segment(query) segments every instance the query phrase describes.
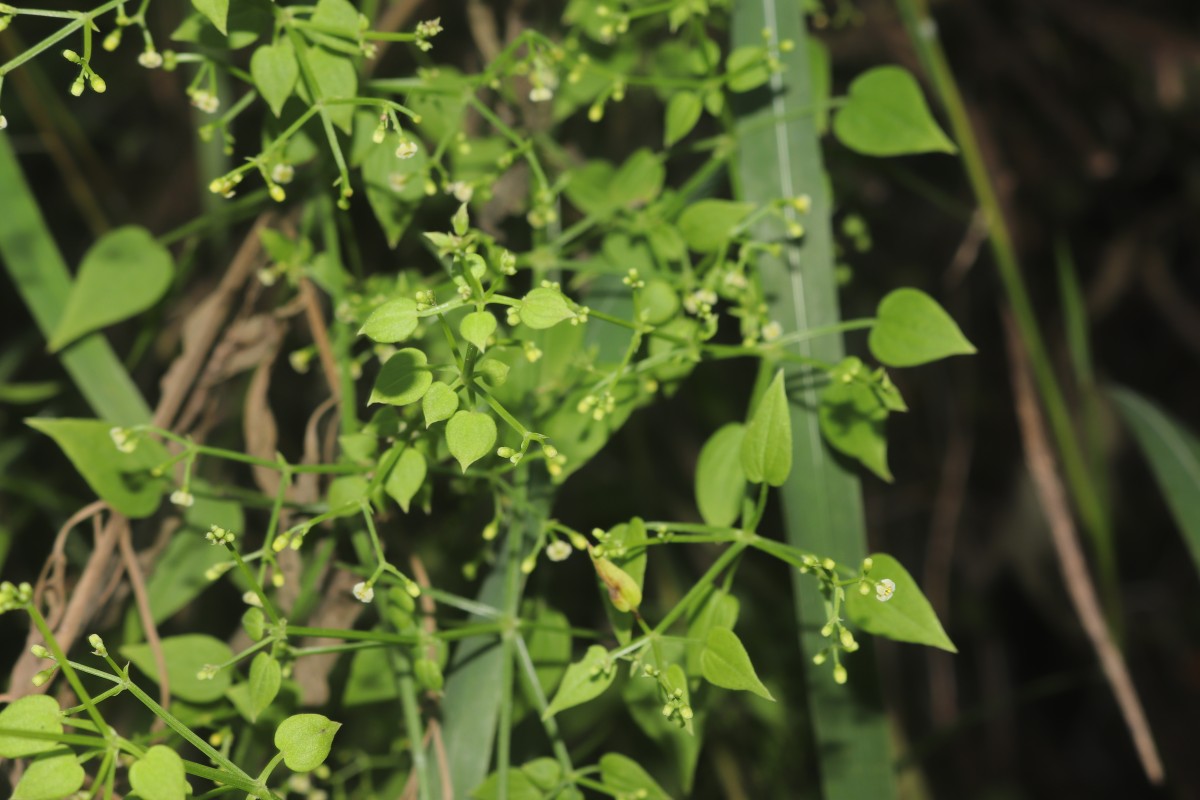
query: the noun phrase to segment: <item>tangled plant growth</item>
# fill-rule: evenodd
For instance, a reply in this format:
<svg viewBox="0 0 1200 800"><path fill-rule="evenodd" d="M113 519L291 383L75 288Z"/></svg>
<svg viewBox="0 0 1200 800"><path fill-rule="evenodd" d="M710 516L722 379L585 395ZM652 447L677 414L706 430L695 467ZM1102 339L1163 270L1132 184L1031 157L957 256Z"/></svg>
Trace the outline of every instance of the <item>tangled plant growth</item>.
<svg viewBox="0 0 1200 800"><path fill-rule="evenodd" d="M242 160L208 187L241 215L278 205L255 226L250 243L266 255L255 277L261 304L308 309L314 343L290 354L291 367L326 380L336 415L336 453L323 460L315 443L299 461L203 443L204 436L162 420L33 418L28 424L54 439L117 521L175 514L188 523L168 543L123 630L88 637L93 657L69 658L30 585L3 585L3 610L29 614L43 667L31 682L45 691L61 673L79 703L70 709L21 685L0 716L0 756L29 760L16 796L135 793L142 797L314 795L456 797L664 797L659 780L620 752L580 764L557 718L604 695L621 677L628 711L649 736L700 740L715 687L774 699L752 664L755 647L737 636L736 570L744 557L773 557L811 579L823 598L825 647L812 658L837 685L854 669L855 631L954 650L905 567L883 553L849 564L759 534L770 494L792 471L794 381L820 387L813 414L828 445L889 481L884 422L907 406L886 372L974 351L953 321L927 294L900 287L880 300L876 317L796 330L771 317L757 259L803 244L811 197L804 192L759 203L713 195L737 154L736 103L790 79L780 59L797 44L766 29L758 45L723 48L720 21L704 3L569 3L554 35L526 29L473 74L438 61L438 36L459 19L428 19L401 33L375 28L376 3L321 0L314 5L199 0L165 46L146 25L147 5L113 0L85 13L0 6L4 26L37 16L63 19L62 28L0 68L0 82L34 56L60 54L80 69L69 93L104 92L103 59L124 58L173 73L204 120L198 133ZM637 409L677 392L705 361L741 358L758 362L760 378L743 422L731 421L707 439L695 470L697 516L688 521L632 519L607 530L578 531L551 516L557 487L575 476ZM171 287L175 266L169 244L228 219L219 212L163 239L132 226L103 235L84 257L49 345L63 353L100 328L152 308ZM807 114L829 117L840 144L872 156L952 150L908 72L885 66L858 77L845 98L822 97ZM487 496L493 517L479 532L443 531L478 542L468 563L441 565L482 582L476 598L454 593L410 555L406 521ZM375 752L346 740L340 720L305 710L295 677L306 662L335 655L349 663L344 701L396 703L398 722ZM606 108L637 92L662 102L663 150L638 149L617 165L566 145L577 125L604 126ZM589 558L607 626L577 629L531 589L530 574ZM205 588L196 578L235 584L246 605L241 631L158 637L152 629ZM648 592L647 565L688 547L716 555L680 597ZM404 263L361 264L350 212L366 205L391 246L420 241L424 254ZM865 329L875 367L856 357L826 363L795 345ZM122 731L108 715L129 695L171 733ZM380 46L407 44L419 68L401 77L370 77ZM540 758L513 763L513 729L530 714L540 721ZM688 792L700 747L677 744L680 789ZM256 489L226 485L232 463L253 467ZM331 591L343 605L340 625L317 624ZM667 180L699 153L703 163L676 184ZM784 238L757 236L764 220L783 226ZM261 138L241 132L261 116ZM331 570L354 579L320 584Z"/></svg>

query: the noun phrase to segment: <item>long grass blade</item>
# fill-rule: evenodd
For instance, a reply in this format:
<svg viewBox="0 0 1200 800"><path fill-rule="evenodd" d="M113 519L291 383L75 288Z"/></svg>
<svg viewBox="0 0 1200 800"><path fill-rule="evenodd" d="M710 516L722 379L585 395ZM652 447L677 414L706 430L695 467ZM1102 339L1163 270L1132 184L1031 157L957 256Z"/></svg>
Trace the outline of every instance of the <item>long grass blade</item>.
<svg viewBox="0 0 1200 800"><path fill-rule="evenodd" d="M768 91L749 95L737 118L738 150L737 176L742 200L763 202L809 194L812 210L802 219L806 232L802 246L786 246L778 258L762 256L757 264L773 317L791 331L830 325L839 321L828 196L813 105L808 41L799 3L776 0L751 0L734 4L733 46L761 44L764 29L796 45L790 52L779 52L785 70L772 78ZM851 682L841 687L832 682L828 668L808 668L806 677L812 733L815 744L822 796L831 800L895 797L891 750L872 657L865 645L850 663ZM851 565L865 556L865 530L859 479L839 463L823 443L816 418L817 392L810 379L793 374L789 383L794 441L793 470L781 493L790 543ZM823 600L814 583L796 575L795 594L803 654L808 660L825 646L819 630L826 620ZM825 337L796 344L796 350L804 356L836 362L843 354L839 337ZM769 239L784 239L782 225L768 221L758 233Z"/></svg>
<svg viewBox="0 0 1200 800"><path fill-rule="evenodd" d="M0 136L0 186L4 187L4 212L0 214L0 259L43 334L48 338L59 322L70 290L72 278L49 230L8 140ZM59 354L64 367L97 416L118 425L131 425L149 422L151 413L144 399L105 338L93 333Z"/></svg>
<svg viewBox="0 0 1200 800"><path fill-rule="evenodd" d="M1129 389L1117 387L1110 390L1109 394L1149 463L1174 518L1183 533L1185 542L1196 566L1200 571L1200 439L1150 401Z"/></svg>

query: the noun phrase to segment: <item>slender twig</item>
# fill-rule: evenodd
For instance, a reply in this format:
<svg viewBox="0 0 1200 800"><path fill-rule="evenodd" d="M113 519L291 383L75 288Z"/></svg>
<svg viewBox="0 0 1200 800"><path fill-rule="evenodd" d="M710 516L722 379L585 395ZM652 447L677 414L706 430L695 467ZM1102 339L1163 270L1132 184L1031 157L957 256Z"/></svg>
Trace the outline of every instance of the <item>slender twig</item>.
<svg viewBox="0 0 1200 800"><path fill-rule="evenodd" d="M1049 523L1051 536L1070 599L1095 652L1129 730L1146 776L1153 785L1162 784L1164 771L1149 724L1126 664L1109 631L1077 534L1064 488L1057 472L1054 458L1029 372L1029 365L1021 335L1011 315L1005 314L1005 325L1017 414L1028 465L1043 510Z"/></svg>

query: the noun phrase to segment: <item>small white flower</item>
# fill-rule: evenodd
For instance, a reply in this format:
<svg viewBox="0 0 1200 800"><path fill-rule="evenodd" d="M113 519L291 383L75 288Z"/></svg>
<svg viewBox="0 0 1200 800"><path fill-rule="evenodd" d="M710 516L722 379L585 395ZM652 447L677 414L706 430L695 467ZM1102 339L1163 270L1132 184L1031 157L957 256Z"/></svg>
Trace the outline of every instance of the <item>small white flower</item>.
<svg viewBox="0 0 1200 800"><path fill-rule="evenodd" d="M219 665L206 664L197 672L196 677L199 680L212 680L219 670Z"/></svg>
<svg viewBox="0 0 1200 800"><path fill-rule="evenodd" d="M447 186L447 191L452 195L461 203L466 203L470 201L473 195L474 189L471 185L463 181L456 181Z"/></svg>
<svg viewBox="0 0 1200 800"><path fill-rule="evenodd" d="M216 95L206 90L201 89L194 92L191 97L191 105L206 113L214 113L219 109L220 101Z"/></svg>
<svg viewBox="0 0 1200 800"><path fill-rule="evenodd" d="M896 587L894 582L890 579L884 578L879 581L876 585L876 597L881 602L886 602L891 599L894 595Z"/></svg>
<svg viewBox="0 0 1200 800"><path fill-rule="evenodd" d="M182 489L173 491L170 497L170 502L175 505L185 508L190 507L194 504L194 496L189 492Z"/></svg>
<svg viewBox="0 0 1200 800"><path fill-rule="evenodd" d="M277 163L272 169L271 177L274 182L278 184L288 184L294 179L295 171L294 167L290 164L286 163Z"/></svg>
<svg viewBox="0 0 1200 800"><path fill-rule="evenodd" d="M776 321L771 321L762 328L762 335L765 341L773 341L779 338L783 333L781 324Z"/></svg>
<svg viewBox="0 0 1200 800"><path fill-rule="evenodd" d="M529 93L529 99L533 102L543 102L550 101L553 97L553 92L548 86L534 86Z"/></svg>
<svg viewBox="0 0 1200 800"><path fill-rule="evenodd" d="M243 602L249 606L261 608L262 606L262 602L258 595L253 590L247 590L242 597Z"/></svg>
<svg viewBox="0 0 1200 800"><path fill-rule="evenodd" d="M132 453L136 449L137 441L130 430L119 427L112 427L109 432L112 439L117 449L123 453Z"/></svg>
<svg viewBox="0 0 1200 800"><path fill-rule="evenodd" d="M355 598L364 603L369 603L373 600L374 594L373 588L365 582L358 582L352 589L352 593Z"/></svg>
<svg viewBox="0 0 1200 800"><path fill-rule="evenodd" d="M163 58L161 54L154 50L147 50L138 55L138 63L143 67L147 69L157 69L163 65Z"/></svg>
<svg viewBox="0 0 1200 800"><path fill-rule="evenodd" d="M395 154L398 159L409 159L416 155L418 151L418 145L414 140L407 138L403 138L400 142L396 149Z"/></svg>
<svg viewBox="0 0 1200 800"><path fill-rule="evenodd" d="M565 541L556 539L547 546L545 550L548 559L555 562L560 562L565 560L570 556L573 551L572 547Z"/></svg>
<svg viewBox="0 0 1200 800"><path fill-rule="evenodd" d="M0 114L0 130L6 129L8 125L8 121L4 115Z"/></svg>

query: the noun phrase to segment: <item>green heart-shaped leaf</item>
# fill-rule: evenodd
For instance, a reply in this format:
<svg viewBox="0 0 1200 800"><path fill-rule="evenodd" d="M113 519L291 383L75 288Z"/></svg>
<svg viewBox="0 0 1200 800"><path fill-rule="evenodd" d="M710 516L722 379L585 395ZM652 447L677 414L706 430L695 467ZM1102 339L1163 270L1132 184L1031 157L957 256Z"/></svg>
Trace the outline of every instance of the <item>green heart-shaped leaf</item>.
<svg viewBox="0 0 1200 800"><path fill-rule="evenodd" d="M223 34L228 34L227 21L229 10L230 0L192 0L193 7L203 15Z"/></svg>
<svg viewBox="0 0 1200 800"><path fill-rule="evenodd" d="M455 457L464 473L470 464L489 454L497 439L497 430L495 422L490 415L481 412L459 411L451 418L446 427L446 439L451 454Z"/></svg>
<svg viewBox="0 0 1200 800"><path fill-rule="evenodd" d="M856 78L849 87L849 95L834 119L833 132L846 147L866 155L889 156L931 152L955 153L956 148L943 132L932 116L917 81L909 72L898 66L885 66L870 70Z"/></svg>
<svg viewBox="0 0 1200 800"><path fill-rule="evenodd" d="M59 800L77 792L83 784L85 773L73 753L59 749L35 759L30 763L11 795L11 800Z"/></svg>
<svg viewBox="0 0 1200 800"><path fill-rule="evenodd" d="M368 404L381 403L398 406L406 405L420 400L433 382L432 374L427 367L427 357L423 351L413 348L406 348L397 352L385 363L376 380Z"/></svg>
<svg viewBox="0 0 1200 800"><path fill-rule="evenodd" d="M153 306L170 286L174 270L171 254L142 227L125 226L105 234L84 255L61 317L48 345L51 352L59 350L82 336L114 323L127 319Z"/></svg>
<svg viewBox="0 0 1200 800"><path fill-rule="evenodd" d="M280 664L268 653L260 652L255 657L251 664L249 676L249 689L252 723L265 710L269 707L279 692L282 680L282 670Z"/></svg>
<svg viewBox="0 0 1200 800"><path fill-rule="evenodd" d="M342 725L320 714L307 713L290 716L279 725L274 736L274 744L284 756L284 764L294 772L309 772L321 765L329 755L334 737Z"/></svg>
<svg viewBox="0 0 1200 800"><path fill-rule="evenodd" d="M183 762L179 755L168 747L161 745L154 745L129 769L129 777L132 788L145 800L184 800L187 796L189 788Z"/></svg>
<svg viewBox="0 0 1200 800"><path fill-rule="evenodd" d="M432 384L422 400L422 409L427 429L434 423L450 418L457 411L459 404L459 398L456 392L443 382L438 381Z"/></svg>
<svg viewBox="0 0 1200 800"><path fill-rule="evenodd" d="M224 664L232 659L233 653L226 643L211 636L202 634L187 634L162 639L162 650L167 666L167 673L172 694L184 700L195 703L208 703L220 699L231 682L232 678L230 669L219 670L210 678L199 677L207 666ZM157 662L149 644L124 645L120 650L122 656L132 662L140 671L153 680L158 681Z"/></svg>
<svg viewBox="0 0 1200 800"><path fill-rule="evenodd" d="M758 678L748 654L738 637L730 629L722 627L713 627L708 632L703 650L700 656L700 664L703 677L712 684L727 689L749 691L767 700L774 701L770 693Z"/></svg>
<svg viewBox="0 0 1200 800"><path fill-rule="evenodd" d="M609 661L607 650L599 645L592 645L581 661L573 663L568 666L553 700L543 714L544 720L563 710L589 701L603 693L612 683L616 676L616 666Z"/></svg>
<svg viewBox="0 0 1200 800"><path fill-rule="evenodd" d="M426 458L415 448L409 447L403 451L386 479L384 486L385 490L400 506L404 512L408 512L411 500L424 482L427 474Z"/></svg>
<svg viewBox="0 0 1200 800"><path fill-rule="evenodd" d="M704 521L711 526L724 527L732 525L740 513L746 485L746 476L741 464L740 455L745 429L740 423L729 423L721 428L710 437L702 448L697 464L695 479L695 493L700 514Z"/></svg>
<svg viewBox="0 0 1200 800"><path fill-rule="evenodd" d="M285 38L273 45L265 45L258 47L251 58L250 67L251 74L260 93L276 117L280 117L284 105L293 92L299 76L299 67L291 41Z"/></svg>
<svg viewBox="0 0 1200 800"><path fill-rule="evenodd" d="M359 330L359 335L364 335L378 343L394 343L406 339L416 330L419 320L417 304L412 298L402 297L385 302L372 312Z"/></svg>
<svg viewBox="0 0 1200 800"><path fill-rule="evenodd" d="M518 308L521 321L530 328L537 330L549 328L575 316L562 292L557 289L545 287L539 287L526 294Z"/></svg>
<svg viewBox="0 0 1200 800"><path fill-rule="evenodd" d="M886 366L899 367L916 366L951 356L973 354L977 350L963 334L953 319L932 297L916 289L903 288L891 292L883 298L878 307L876 323L869 335L868 345L875 358Z"/></svg>
<svg viewBox="0 0 1200 800"><path fill-rule="evenodd" d="M930 645L953 653L958 651L945 632L933 609L915 581L903 566L890 555L878 553L871 555L872 566L867 578L875 583L876 588L863 594L857 585L845 588L847 617L865 631L899 641Z"/></svg>
<svg viewBox="0 0 1200 800"><path fill-rule="evenodd" d="M0 712L0 728L12 730L22 730L46 734L61 734L63 730L59 705L53 698L43 695L32 695L15 700ZM16 734L0 735L0 758L22 758L50 751L62 746L53 740L23 738Z"/></svg>
<svg viewBox="0 0 1200 800"><path fill-rule="evenodd" d="M460 331L463 337L481 351L486 349L488 340L496 330L497 324L495 316L487 311L478 311L466 315L460 324Z"/></svg>
<svg viewBox="0 0 1200 800"><path fill-rule="evenodd" d="M37 419L25 420L29 426L51 437L59 446L95 493L116 511L132 518L142 518L156 512L167 484L152 475L151 470L165 463L170 456L158 441L148 436L138 437L133 452L118 451L111 434L112 426L99 420L73 419Z"/></svg>

